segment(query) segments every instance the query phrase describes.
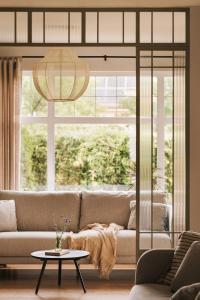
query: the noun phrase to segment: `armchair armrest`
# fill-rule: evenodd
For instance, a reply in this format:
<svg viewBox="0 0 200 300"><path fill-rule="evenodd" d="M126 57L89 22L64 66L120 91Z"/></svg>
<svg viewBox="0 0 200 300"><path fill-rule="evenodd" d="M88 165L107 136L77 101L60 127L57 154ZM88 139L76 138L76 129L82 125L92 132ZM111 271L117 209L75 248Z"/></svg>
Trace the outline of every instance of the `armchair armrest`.
<svg viewBox="0 0 200 300"><path fill-rule="evenodd" d="M135 279L136 284L149 283L153 283L157 281L169 268L173 257L174 251L174 249L153 249L145 252L140 258L137 265L136 274L136 281Z"/></svg>

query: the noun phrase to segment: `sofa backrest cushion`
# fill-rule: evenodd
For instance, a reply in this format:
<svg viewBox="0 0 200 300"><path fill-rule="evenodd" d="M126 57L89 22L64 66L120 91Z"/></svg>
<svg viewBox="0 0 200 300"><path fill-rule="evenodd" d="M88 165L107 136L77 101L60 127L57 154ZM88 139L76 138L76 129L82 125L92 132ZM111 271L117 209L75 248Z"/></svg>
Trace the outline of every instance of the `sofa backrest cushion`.
<svg viewBox="0 0 200 300"><path fill-rule="evenodd" d="M17 227L18 231L50 231L55 230L54 225L54 221L59 219L61 215L67 217L72 221L69 225L68 230L72 231L77 232L78 230L80 211L80 193L76 192L27 192L5 191L0 191L0 200L7 200L14 199L16 207Z"/></svg>
<svg viewBox="0 0 200 300"><path fill-rule="evenodd" d="M87 225L93 223L101 223L106 224L115 223L127 227L128 222L130 213L129 205L130 207L130 201L135 199L135 193L131 192L92 192L88 192L84 191L82 194L81 212L80 225L80 229L83 229Z"/></svg>
<svg viewBox="0 0 200 300"><path fill-rule="evenodd" d="M126 228L128 224L130 213L130 201L136 200L136 196L135 192L109 192L105 191L103 192L99 191L92 192L94 191L82 191L81 213L80 224L80 229L82 229L87 225L91 223L95 223L95 222L108 224L113 222L123 226ZM155 191L153 199L155 203L165 203L165 196L163 192L159 191ZM142 191L140 197L141 200L147 199L151 195L151 191Z"/></svg>

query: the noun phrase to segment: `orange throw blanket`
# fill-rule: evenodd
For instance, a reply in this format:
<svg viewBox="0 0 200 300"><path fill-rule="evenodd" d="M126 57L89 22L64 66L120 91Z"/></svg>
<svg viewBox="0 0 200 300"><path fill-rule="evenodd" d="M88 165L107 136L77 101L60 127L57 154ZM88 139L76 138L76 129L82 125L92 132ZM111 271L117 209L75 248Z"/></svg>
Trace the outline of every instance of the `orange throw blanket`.
<svg viewBox="0 0 200 300"><path fill-rule="evenodd" d="M93 224L89 224L78 233L71 232L70 236L68 239L68 244L69 248L74 249L85 250L90 252L90 260L99 271L100 275L100 278L108 279L111 272L116 261L116 256L117 240L116 236L119 230L125 229L123 228L125 227L112 223L110 225L95 223Z"/></svg>

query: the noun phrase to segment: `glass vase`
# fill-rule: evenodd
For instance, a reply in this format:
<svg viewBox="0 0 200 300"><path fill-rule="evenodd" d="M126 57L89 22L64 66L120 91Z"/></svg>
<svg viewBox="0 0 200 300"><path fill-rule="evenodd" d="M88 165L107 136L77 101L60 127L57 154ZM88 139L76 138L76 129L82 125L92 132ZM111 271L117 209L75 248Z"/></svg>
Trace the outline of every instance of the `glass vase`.
<svg viewBox="0 0 200 300"><path fill-rule="evenodd" d="M56 234L56 245L55 250L59 252L60 251L62 250L62 235L63 233L59 231L57 231Z"/></svg>

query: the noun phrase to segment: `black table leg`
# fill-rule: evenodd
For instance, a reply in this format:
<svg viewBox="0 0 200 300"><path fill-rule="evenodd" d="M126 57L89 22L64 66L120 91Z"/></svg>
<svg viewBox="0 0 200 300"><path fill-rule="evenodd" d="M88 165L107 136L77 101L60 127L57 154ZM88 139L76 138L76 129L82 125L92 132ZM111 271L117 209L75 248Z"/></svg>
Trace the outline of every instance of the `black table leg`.
<svg viewBox="0 0 200 300"><path fill-rule="evenodd" d="M76 267L77 275L78 275L81 282L82 287L84 291L85 294L86 292L86 291L83 280L79 267L79 266L76 260L74 260L74 263Z"/></svg>
<svg viewBox="0 0 200 300"><path fill-rule="evenodd" d="M58 286L61 286L61 279L62 265L62 260L58 260Z"/></svg>
<svg viewBox="0 0 200 300"><path fill-rule="evenodd" d="M76 280L79 280L79 274L77 270L77 267L76 269ZM78 266L79 268L79 263L80 262L76 261Z"/></svg>
<svg viewBox="0 0 200 300"><path fill-rule="evenodd" d="M38 292L40 285L43 274L47 263L47 260L44 260L43 263L41 271L39 277L36 288L35 293L37 296Z"/></svg>

